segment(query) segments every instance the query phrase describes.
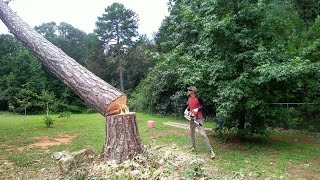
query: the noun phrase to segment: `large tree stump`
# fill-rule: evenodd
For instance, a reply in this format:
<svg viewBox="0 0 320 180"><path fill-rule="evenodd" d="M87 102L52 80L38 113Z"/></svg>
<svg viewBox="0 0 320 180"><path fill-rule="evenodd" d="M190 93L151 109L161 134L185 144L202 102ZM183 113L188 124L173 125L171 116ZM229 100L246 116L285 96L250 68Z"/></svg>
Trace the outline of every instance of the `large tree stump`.
<svg viewBox="0 0 320 180"><path fill-rule="evenodd" d="M117 162L115 163L120 163L126 160L131 159L136 155L142 153L142 147L141 142L139 136L135 113L131 112L126 114L120 114L106 117L106 141L104 146L102 155L104 161L108 161L113 160Z"/></svg>

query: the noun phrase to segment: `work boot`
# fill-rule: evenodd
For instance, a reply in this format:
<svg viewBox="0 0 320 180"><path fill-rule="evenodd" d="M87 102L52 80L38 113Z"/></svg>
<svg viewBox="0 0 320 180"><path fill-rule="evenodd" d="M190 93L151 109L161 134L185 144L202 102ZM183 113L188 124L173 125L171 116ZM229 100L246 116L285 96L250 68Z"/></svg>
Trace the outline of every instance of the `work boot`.
<svg viewBox="0 0 320 180"><path fill-rule="evenodd" d="M215 159L215 155L216 156L213 150L210 150L210 155L211 159Z"/></svg>

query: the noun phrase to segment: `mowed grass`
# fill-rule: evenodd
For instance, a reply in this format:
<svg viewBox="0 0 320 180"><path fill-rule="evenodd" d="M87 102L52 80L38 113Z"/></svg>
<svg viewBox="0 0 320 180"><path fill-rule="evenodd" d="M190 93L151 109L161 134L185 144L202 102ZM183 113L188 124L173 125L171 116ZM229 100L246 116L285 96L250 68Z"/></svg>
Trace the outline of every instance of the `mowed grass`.
<svg viewBox="0 0 320 180"><path fill-rule="evenodd" d="M199 134L197 134L197 151L193 152L206 161L205 168L208 173L212 172L224 174L228 177L254 179L264 179L269 177L277 179L281 178L286 179L294 179L298 178L311 179L320 179L320 139L319 134L313 134L294 131L272 131L269 138L252 138L245 141L241 141L234 139L227 143L220 143L214 133L208 132L213 147L217 155L215 160L209 160L208 150ZM105 120L103 116L99 114L73 114L68 118L58 118L58 115L51 115L56 120L52 128L46 128L44 121L44 115L17 115L6 112L0 112L0 167L2 162L7 161L11 162L18 167L27 167L35 171L57 164L51 158L52 152L65 151L71 152L86 148L92 149L100 154L105 141ZM147 146L165 145L171 147L175 147L187 152L190 145L189 135L189 131L184 129L164 125L163 123L168 121L188 124L187 120L170 117L162 117L141 113L136 113L140 136L143 144ZM28 147L32 144L37 142L39 137L45 136L51 138L62 136L75 136L75 139L69 144L54 146L48 146L48 149L34 148ZM151 129L147 128L147 122L152 119L155 123L155 128ZM210 123L206 123L206 127L213 128L214 124Z"/></svg>

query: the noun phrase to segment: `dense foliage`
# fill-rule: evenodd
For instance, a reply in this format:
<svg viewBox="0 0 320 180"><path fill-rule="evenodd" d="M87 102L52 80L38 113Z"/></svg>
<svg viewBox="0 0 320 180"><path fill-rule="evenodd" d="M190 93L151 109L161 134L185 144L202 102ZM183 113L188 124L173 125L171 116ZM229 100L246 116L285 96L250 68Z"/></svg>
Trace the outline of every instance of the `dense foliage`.
<svg viewBox="0 0 320 180"><path fill-rule="evenodd" d="M133 105L138 108L156 112L181 114L185 104L185 88L190 85L198 86L200 96L205 99L208 113L217 114L222 118L224 127L230 128L237 127L240 134L265 134L266 126L275 122L281 123L270 103L286 102L315 103L320 103L319 92L319 47L319 23L320 19L318 2L313 1L269 0L242 0L238 1L210 0L171 0L170 5L170 15L164 20L156 37L156 41L158 52L153 56L159 62L139 87L133 97ZM307 11L312 8L309 14L303 13ZM308 6L312 3L318 6Z"/></svg>
<svg viewBox="0 0 320 180"><path fill-rule="evenodd" d="M44 73L40 64L26 49L22 48L22 45L17 42L11 35L0 35L0 47L1 45L0 59L0 108L5 110L9 109L13 111L21 112L26 113L30 108L33 112L38 108L36 103L37 98L37 94L41 93L42 89L44 89L47 82L47 78L44 78Z"/></svg>

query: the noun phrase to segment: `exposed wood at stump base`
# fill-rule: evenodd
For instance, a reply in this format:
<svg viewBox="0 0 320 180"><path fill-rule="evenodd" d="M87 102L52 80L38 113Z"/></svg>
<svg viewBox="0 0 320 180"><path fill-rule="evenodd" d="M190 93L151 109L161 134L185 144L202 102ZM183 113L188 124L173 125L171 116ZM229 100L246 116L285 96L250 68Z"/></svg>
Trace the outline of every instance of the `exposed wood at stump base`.
<svg viewBox="0 0 320 180"><path fill-rule="evenodd" d="M136 121L136 117L135 113L129 113L127 114L120 114L106 117L106 142L103 148L102 156L104 161L115 160L118 164L126 160L131 159L136 155L142 153L142 146L139 135Z"/></svg>

